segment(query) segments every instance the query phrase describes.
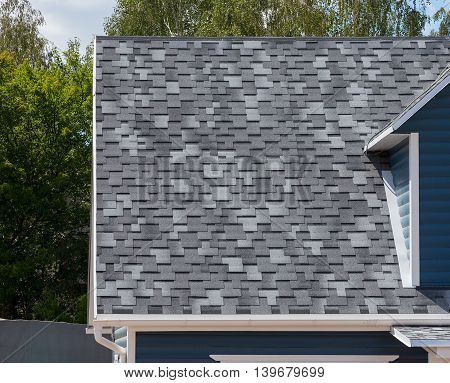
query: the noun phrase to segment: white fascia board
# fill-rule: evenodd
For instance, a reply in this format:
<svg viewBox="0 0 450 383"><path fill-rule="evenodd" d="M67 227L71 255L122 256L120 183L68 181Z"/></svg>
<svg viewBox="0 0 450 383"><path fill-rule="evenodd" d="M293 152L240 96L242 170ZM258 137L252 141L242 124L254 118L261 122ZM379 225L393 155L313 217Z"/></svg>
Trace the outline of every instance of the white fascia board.
<svg viewBox="0 0 450 383"><path fill-rule="evenodd" d="M210 355L210 358L221 363L388 363L397 360L400 355Z"/></svg>
<svg viewBox="0 0 450 383"><path fill-rule="evenodd" d="M395 327L391 331L392 335L404 344L409 347L439 347L437 348L443 347L445 348L450 347L450 340L446 339L447 340L431 339L411 339L402 333Z"/></svg>
<svg viewBox="0 0 450 383"><path fill-rule="evenodd" d="M396 328L395 327L391 329L391 334L396 338L402 342L404 344L409 347L412 347L410 339L407 337Z"/></svg>
<svg viewBox="0 0 450 383"><path fill-rule="evenodd" d="M111 327L127 326L135 331L390 331L392 326L399 325L410 325L437 326L450 325L450 314L322 314L300 314L248 315L206 315L179 314L169 315L151 314L145 315L99 314L94 322L94 326Z"/></svg>
<svg viewBox="0 0 450 383"><path fill-rule="evenodd" d="M365 147L365 151L373 151L380 150L385 145L382 142L389 139L388 137L411 118L413 116L440 92L450 83L450 75L447 75L446 77L429 91L425 96L409 109L407 110L396 119L392 123L392 124L371 139Z"/></svg>
<svg viewBox="0 0 450 383"><path fill-rule="evenodd" d="M420 236L419 207L420 206L419 193L419 133L411 133L409 141L409 164L410 210L410 271L412 286L414 287L420 285Z"/></svg>

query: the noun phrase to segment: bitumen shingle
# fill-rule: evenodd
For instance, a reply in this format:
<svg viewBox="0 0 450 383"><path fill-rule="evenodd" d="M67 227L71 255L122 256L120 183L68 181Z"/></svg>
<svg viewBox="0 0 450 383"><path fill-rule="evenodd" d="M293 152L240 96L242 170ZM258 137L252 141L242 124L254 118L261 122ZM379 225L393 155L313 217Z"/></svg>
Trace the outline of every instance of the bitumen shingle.
<svg viewBox="0 0 450 383"><path fill-rule="evenodd" d="M402 288L380 169L387 167L384 157L369 158L363 153L366 142L434 82L449 63L449 38L396 39L230 38L226 39L112 38L96 38L96 171L97 291L98 313L201 314L439 313L445 311L415 289Z"/></svg>

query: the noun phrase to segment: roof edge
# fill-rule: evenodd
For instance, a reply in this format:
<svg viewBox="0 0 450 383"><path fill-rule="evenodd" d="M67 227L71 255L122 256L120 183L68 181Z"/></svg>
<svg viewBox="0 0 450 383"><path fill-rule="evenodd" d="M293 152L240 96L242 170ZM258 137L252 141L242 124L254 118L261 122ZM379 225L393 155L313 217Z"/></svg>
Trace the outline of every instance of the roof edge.
<svg viewBox="0 0 450 383"><path fill-rule="evenodd" d="M450 82L450 67L447 67L437 78L421 95L417 97L396 117L382 130L372 137L367 144L364 150L365 152L372 151L377 151L389 149L393 146L391 142L398 142L389 136L393 133L411 118L448 85Z"/></svg>
<svg viewBox="0 0 450 383"><path fill-rule="evenodd" d="M450 39L445 37L426 37L424 36L414 37L375 36L373 37L339 37L317 36L246 36L225 36L221 37L207 36L203 37L195 36L143 36L131 35L115 36L97 35L95 40L150 40L199 41L235 41L258 40L297 41L441 41Z"/></svg>
<svg viewBox="0 0 450 383"><path fill-rule="evenodd" d="M404 344L409 347L450 347L450 339L430 339L425 337L422 339L414 339L410 338L404 334L397 328L393 327L391 331L392 335Z"/></svg>
<svg viewBox="0 0 450 383"><path fill-rule="evenodd" d="M392 326L407 325L418 325L435 326L450 325L450 314L322 314L293 314L253 315L220 315L203 314L199 315L185 314L162 315L158 314L141 315L137 314L113 314L109 315L99 314L94 322L94 327L119 327L126 326L136 328L142 331L390 331Z"/></svg>

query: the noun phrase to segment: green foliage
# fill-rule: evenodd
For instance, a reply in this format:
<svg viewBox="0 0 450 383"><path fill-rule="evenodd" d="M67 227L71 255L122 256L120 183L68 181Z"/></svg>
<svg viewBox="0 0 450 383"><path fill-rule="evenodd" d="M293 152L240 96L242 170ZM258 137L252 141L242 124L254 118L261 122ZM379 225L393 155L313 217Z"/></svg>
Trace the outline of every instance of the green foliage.
<svg viewBox="0 0 450 383"><path fill-rule="evenodd" d="M439 36L450 36L450 10L446 10L446 9L442 7L434 14L433 19L436 23L436 21L440 21L440 25L439 26L438 31L434 31L433 30L432 35Z"/></svg>
<svg viewBox="0 0 450 383"><path fill-rule="evenodd" d="M112 16L108 18L105 24L105 31L110 35L140 35L145 34L165 36L170 36L193 35L195 30L195 24L199 10L198 9L202 2L197 0L118 0Z"/></svg>
<svg viewBox="0 0 450 383"><path fill-rule="evenodd" d="M26 59L34 64L39 64L43 62L45 55L45 50L47 42L39 33L39 28L44 24L44 20L40 12L33 9L28 0L2 0L0 6L0 51L7 51L12 54L16 63L20 63Z"/></svg>
<svg viewBox="0 0 450 383"><path fill-rule="evenodd" d="M413 1L409 0L191 0L118 0L113 15L105 22L105 30L108 35L193 36L417 36L421 34L428 19L425 9L430 0Z"/></svg>
<svg viewBox="0 0 450 383"><path fill-rule="evenodd" d="M0 317L7 318L37 319L74 321L79 319L79 299L86 291L90 197L92 80L92 58L89 52L84 56L80 55L78 42L72 42L63 56L53 51L46 66L33 66L27 60L17 66L11 54L0 53Z"/></svg>

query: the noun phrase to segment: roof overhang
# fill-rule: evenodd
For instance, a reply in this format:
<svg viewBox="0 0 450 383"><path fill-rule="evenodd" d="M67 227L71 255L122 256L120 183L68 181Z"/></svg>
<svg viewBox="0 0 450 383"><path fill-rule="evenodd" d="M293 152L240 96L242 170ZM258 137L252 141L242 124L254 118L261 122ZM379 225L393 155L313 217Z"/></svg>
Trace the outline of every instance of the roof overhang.
<svg viewBox="0 0 450 383"><path fill-rule="evenodd" d="M405 123L412 117L449 84L450 82L450 68L447 68L438 78L422 95L417 98L398 116L391 122L380 132L370 139L364 150L366 152L384 151L388 150L402 141L407 135L399 134L395 134L395 131Z"/></svg>
<svg viewBox="0 0 450 383"><path fill-rule="evenodd" d="M450 314L322 314L298 314L250 315L157 315L143 315L99 314L93 323L94 327L132 327L138 331L391 331L392 326L450 326Z"/></svg>
<svg viewBox="0 0 450 383"><path fill-rule="evenodd" d="M450 347L450 327L410 327L400 326L398 327L393 327L391 331L392 335L395 337L408 347L426 347L430 348L439 347L437 348L446 347L444 348Z"/></svg>

